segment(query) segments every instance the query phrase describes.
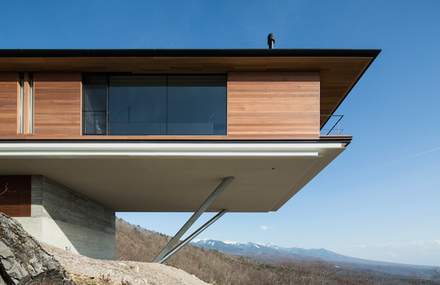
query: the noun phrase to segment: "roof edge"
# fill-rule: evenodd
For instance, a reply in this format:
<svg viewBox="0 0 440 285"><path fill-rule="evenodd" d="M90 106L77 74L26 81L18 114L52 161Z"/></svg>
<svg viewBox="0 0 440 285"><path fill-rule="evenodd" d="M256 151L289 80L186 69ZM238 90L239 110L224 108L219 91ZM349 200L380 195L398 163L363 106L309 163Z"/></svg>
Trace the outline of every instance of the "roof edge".
<svg viewBox="0 0 440 285"><path fill-rule="evenodd" d="M371 57L375 58L382 51L379 49L0 49L0 57Z"/></svg>

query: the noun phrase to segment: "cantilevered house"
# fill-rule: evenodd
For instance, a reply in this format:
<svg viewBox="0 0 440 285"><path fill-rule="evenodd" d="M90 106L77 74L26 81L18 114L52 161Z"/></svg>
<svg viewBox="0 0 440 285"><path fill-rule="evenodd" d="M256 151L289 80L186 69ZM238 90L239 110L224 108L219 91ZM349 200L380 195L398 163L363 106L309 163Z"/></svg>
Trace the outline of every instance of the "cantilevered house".
<svg viewBox="0 0 440 285"><path fill-rule="evenodd" d="M226 212L263 212L276 211L342 152L351 141L351 137L339 134L323 135L319 132L378 54L379 50L309 50L279 49L253 50L0 50L0 193L6 189L0 200L0 210L14 217L39 240L97 258L114 258L114 212ZM168 252L169 247L156 262Z"/></svg>

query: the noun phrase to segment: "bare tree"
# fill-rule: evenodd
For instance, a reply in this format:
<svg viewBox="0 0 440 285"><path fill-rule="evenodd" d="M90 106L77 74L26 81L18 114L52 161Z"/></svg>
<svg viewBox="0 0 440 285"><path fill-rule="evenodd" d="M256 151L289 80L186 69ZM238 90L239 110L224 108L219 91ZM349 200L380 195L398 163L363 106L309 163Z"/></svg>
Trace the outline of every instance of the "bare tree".
<svg viewBox="0 0 440 285"><path fill-rule="evenodd" d="M440 268L437 267L432 269L432 274L431 278L433 281L440 282Z"/></svg>
<svg viewBox="0 0 440 285"><path fill-rule="evenodd" d="M414 285L422 285L423 283L423 275L419 272L414 271L410 273L409 279L411 284Z"/></svg>
<svg viewBox="0 0 440 285"><path fill-rule="evenodd" d="M3 191L0 193L0 198L4 198L2 197L8 190L8 186L7 188L8 184L7 182L6 184Z"/></svg>

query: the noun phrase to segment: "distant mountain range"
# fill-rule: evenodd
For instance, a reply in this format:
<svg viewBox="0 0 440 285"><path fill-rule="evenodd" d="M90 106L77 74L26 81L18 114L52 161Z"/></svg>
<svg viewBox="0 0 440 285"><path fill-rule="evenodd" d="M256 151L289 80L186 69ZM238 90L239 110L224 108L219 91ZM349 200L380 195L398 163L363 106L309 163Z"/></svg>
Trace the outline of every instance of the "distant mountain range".
<svg viewBox="0 0 440 285"><path fill-rule="evenodd" d="M274 264L278 264L283 260L287 259L302 262L325 261L333 264L337 266L361 270L383 275L400 276L407 276L414 272L418 272L424 275L429 275L432 267L400 264L376 261L367 260L341 255L325 249L306 249L294 247L281 247L271 243L265 244L246 242L248 243L238 242L222 241L202 239L192 241L192 245L207 249L216 250L237 256L247 256L265 263Z"/></svg>

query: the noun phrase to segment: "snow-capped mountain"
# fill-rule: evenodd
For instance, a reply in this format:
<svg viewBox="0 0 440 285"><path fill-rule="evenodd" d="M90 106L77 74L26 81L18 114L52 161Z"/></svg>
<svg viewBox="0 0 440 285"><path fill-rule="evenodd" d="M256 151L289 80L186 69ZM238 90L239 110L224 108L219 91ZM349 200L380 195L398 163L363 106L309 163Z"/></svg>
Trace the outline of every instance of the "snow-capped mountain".
<svg viewBox="0 0 440 285"><path fill-rule="evenodd" d="M295 247L283 247L270 243L266 244L247 242L249 243L226 241L220 241L208 239L199 240L195 240L190 244L207 249L216 250L238 256L247 256L265 263L274 264L278 264L280 261L288 259L302 262L321 261L329 262L333 264L361 270L366 270L380 274L384 272L388 274L404 276L415 270L427 270L429 267L411 265L407 265L367 260L349 257L335 253L325 249L306 249Z"/></svg>
<svg viewBox="0 0 440 285"><path fill-rule="evenodd" d="M248 243L227 241L221 241L206 239L198 239L200 240L195 240L190 244L203 248L217 250L236 255L244 255L246 256L268 254L270 253L279 254L286 257L285 255L295 255L294 258L304 260L304 259L311 260L315 258L323 259L330 258L334 259L343 256L324 249L305 249L293 247L281 247L271 243L265 244L249 242ZM303 256L296 256L301 255Z"/></svg>

